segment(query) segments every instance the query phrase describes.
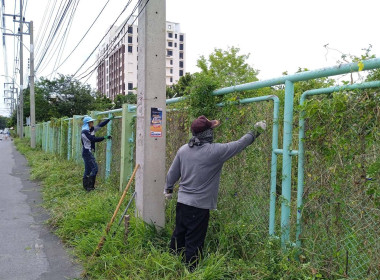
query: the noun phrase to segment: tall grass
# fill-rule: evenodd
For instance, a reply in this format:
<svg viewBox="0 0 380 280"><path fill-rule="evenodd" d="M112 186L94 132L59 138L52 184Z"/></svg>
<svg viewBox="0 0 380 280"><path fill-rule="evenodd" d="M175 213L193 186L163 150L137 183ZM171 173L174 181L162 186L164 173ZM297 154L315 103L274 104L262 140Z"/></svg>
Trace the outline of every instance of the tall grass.
<svg viewBox="0 0 380 280"><path fill-rule="evenodd" d="M110 232L117 231L115 236L109 235L105 244L98 257L90 260L91 255L104 231L105 226L111 217L120 196L119 192L113 186L114 182L98 182L96 190L89 193L84 191L81 184L82 172L83 167L75 163L38 150L31 150L25 141L15 140L16 146L27 158L31 167L31 179L40 181L45 207L50 210L51 216L48 222L51 227L67 246L72 247L75 255L82 264L90 279L316 279L322 277L308 264L302 264L295 260L293 251L282 254L278 241L262 239L259 245L250 243L255 234L261 234L253 229L254 225L247 225L237 219L236 223L231 223L230 217L227 219L217 211L213 211L210 220L210 225L203 257L198 267L193 273L189 272L182 262L181 257L170 254L168 247L171 233L174 227L175 200L167 202L167 223L165 228L160 231L134 217L134 208L130 209L131 218L129 236L125 238L123 225L118 229L115 224Z"/></svg>

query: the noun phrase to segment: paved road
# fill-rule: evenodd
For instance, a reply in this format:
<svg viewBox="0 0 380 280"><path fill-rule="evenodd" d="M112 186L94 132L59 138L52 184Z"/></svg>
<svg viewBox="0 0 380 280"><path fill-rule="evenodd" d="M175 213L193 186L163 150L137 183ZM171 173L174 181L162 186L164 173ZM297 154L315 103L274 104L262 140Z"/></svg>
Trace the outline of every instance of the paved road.
<svg viewBox="0 0 380 280"><path fill-rule="evenodd" d="M73 259L65 250L59 240L48 228L44 223L48 218L46 211L40 206L41 202L41 195L39 191L40 187L36 183L29 181L29 172L25 158L16 151L12 141L0 141L0 280L58 280L79 278L81 267L74 263Z"/></svg>

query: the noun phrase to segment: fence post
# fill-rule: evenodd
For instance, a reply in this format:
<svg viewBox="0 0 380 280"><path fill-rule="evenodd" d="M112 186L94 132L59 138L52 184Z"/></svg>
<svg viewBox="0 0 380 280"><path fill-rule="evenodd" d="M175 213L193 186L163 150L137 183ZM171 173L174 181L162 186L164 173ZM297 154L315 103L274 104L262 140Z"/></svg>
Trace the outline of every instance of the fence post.
<svg viewBox="0 0 380 280"><path fill-rule="evenodd" d="M49 126L48 124L49 132L49 152L53 153L54 151L54 130L52 126L51 125L51 121L49 121Z"/></svg>
<svg viewBox="0 0 380 280"><path fill-rule="evenodd" d="M106 162L105 175L105 179L108 179L111 170L112 152L112 139L107 139L106 146ZM112 122L113 122L112 120L108 122L107 127L107 135L111 135L112 131ZM108 115L109 119L112 115L112 113L109 113Z"/></svg>
<svg viewBox="0 0 380 280"><path fill-rule="evenodd" d="M72 151L72 119L69 118L68 121L68 128L67 145L67 159L69 160L71 159Z"/></svg>
<svg viewBox="0 0 380 280"><path fill-rule="evenodd" d="M79 124L81 117L80 115L74 115L73 118L72 141L72 158L77 162L79 162L80 154L80 144L79 146L80 141L80 137Z"/></svg>
<svg viewBox="0 0 380 280"><path fill-rule="evenodd" d="M281 244L284 249L288 245L290 237L290 217L291 195L291 168L292 158L291 153L292 138L293 116L294 85L294 83L287 80L285 83L285 94L284 117L283 140L283 153L282 176L282 194L281 217Z"/></svg>
<svg viewBox="0 0 380 280"><path fill-rule="evenodd" d="M50 152L50 143L51 145L50 141L51 137L50 136L50 122L49 120L46 124L46 152Z"/></svg>
<svg viewBox="0 0 380 280"><path fill-rule="evenodd" d="M133 171L133 151L134 147L133 143L134 139L134 127L132 127L131 123L134 117L135 113L130 110L130 104L123 104L122 117L121 153L120 176L120 184L119 188L121 192L129 179Z"/></svg>
<svg viewBox="0 0 380 280"><path fill-rule="evenodd" d="M41 138L42 146L42 150L45 151L45 132L46 134L45 122L43 122L42 125L42 131Z"/></svg>
<svg viewBox="0 0 380 280"><path fill-rule="evenodd" d="M63 152L62 154L63 149L62 148L64 139L63 141L63 121L64 121L62 117L60 120L59 137L59 147L58 145L59 152L59 156L63 156Z"/></svg>

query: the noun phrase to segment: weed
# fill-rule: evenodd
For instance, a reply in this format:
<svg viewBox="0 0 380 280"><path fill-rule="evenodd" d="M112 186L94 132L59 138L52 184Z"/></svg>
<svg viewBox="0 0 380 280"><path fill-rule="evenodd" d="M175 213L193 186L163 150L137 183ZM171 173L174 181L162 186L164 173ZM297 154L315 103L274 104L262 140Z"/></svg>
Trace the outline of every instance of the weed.
<svg viewBox="0 0 380 280"><path fill-rule="evenodd" d="M234 223L227 223L224 217L217 211L212 213L204 255L199 266L194 272L190 273L181 261L181 257L170 254L168 248L170 237L174 224L175 201L168 202L167 209L167 226L160 231L136 218L131 218L128 238L126 241L122 227L117 229L116 222L110 232L117 231L114 237L110 234L99 256L90 261L90 257L104 231L105 226L111 217L120 195L116 188L103 181L99 182L95 191L86 194L81 185L82 167L74 162L64 160L56 155L44 153L43 151L30 149L24 140L15 140L17 147L27 158L31 167L31 173L32 179L41 181L44 206L50 210L51 216L49 223L66 245L74 248L74 253L82 263L91 279L217 279L314 279L311 268L307 265L301 264L295 261L293 252L284 255L277 243L270 243L262 238L262 233L242 221Z"/></svg>

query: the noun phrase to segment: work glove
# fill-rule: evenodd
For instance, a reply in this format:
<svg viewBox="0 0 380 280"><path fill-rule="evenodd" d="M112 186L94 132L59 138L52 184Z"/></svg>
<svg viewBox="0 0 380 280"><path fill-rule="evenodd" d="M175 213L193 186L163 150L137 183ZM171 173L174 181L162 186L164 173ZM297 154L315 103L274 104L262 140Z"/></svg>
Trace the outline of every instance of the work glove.
<svg viewBox="0 0 380 280"><path fill-rule="evenodd" d="M110 121L114 119L114 115L112 115L108 118Z"/></svg>
<svg viewBox="0 0 380 280"><path fill-rule="evenodd" d="M108 135L104 136L104 139L112 139L112 136L111 135Z"/></svg>
<svg viewBox="0 0 380 280"><path fill-rule="evenodd" d="M173 193L171 192L170 194L165 188L163 195L164 193L165 199L169 200L172 199Z"/></svg>
<svg viewBox="0 0 380 280"><path fill-rule="evenodd" d="M266 122L265 120L263 121L257 122L254 126L255 130L260 133L264 132L266 130L267 124L266 126Z"/></svg>

